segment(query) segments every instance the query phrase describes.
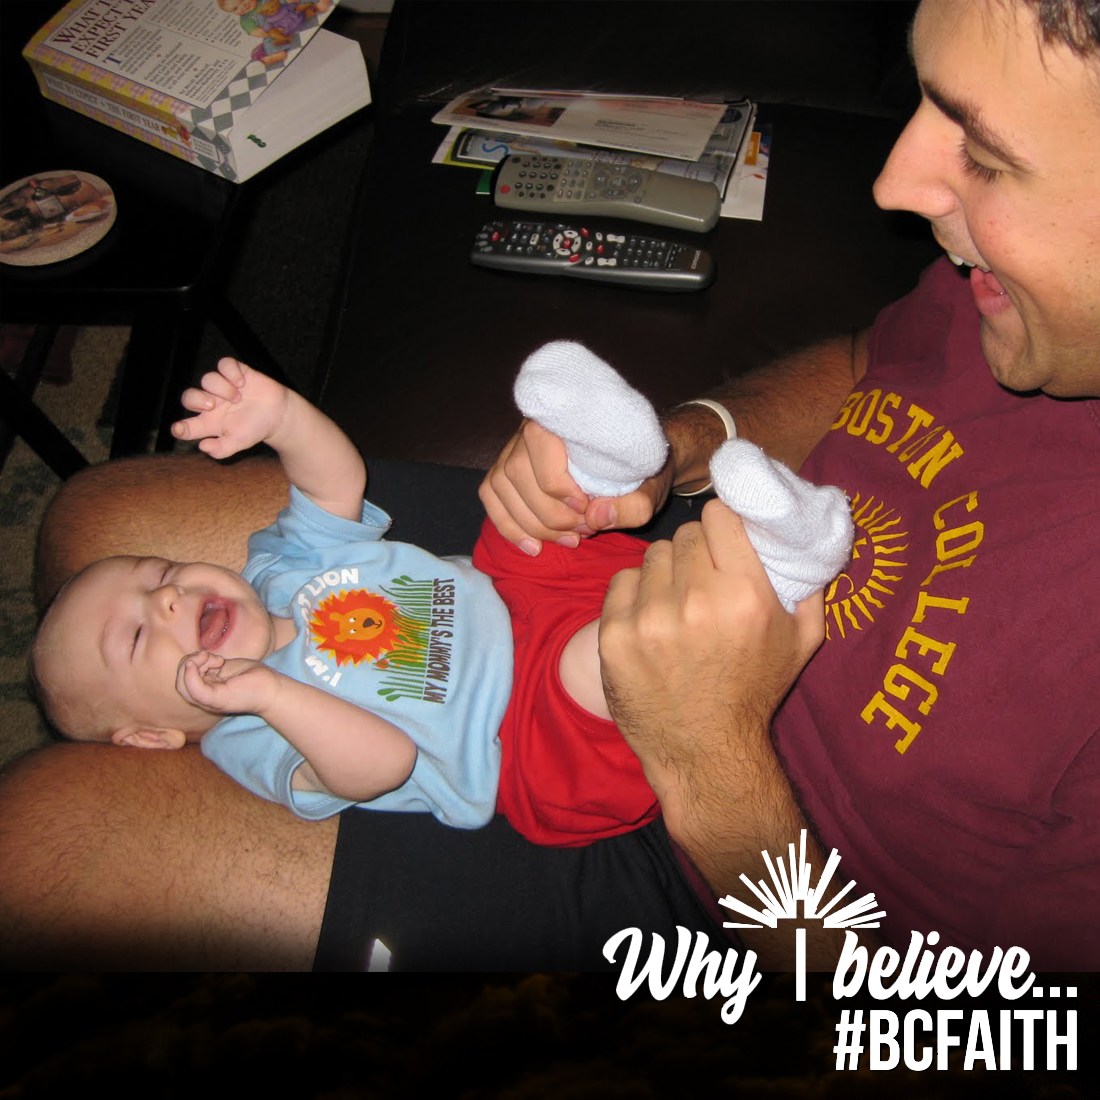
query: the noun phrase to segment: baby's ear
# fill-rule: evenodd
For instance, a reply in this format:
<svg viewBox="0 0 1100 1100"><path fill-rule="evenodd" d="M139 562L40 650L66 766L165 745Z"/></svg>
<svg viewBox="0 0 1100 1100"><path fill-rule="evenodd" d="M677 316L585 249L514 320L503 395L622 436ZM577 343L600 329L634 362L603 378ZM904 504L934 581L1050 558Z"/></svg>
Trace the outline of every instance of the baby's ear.
<svg viewBox="0 0 1100 1100"><path fill-rule="evenodd" d="M135 727L125 727L114 732L110 737L113 744L148 749L178 749L183 747L187 739L183 731L172 729L158 729Z"/></svg>

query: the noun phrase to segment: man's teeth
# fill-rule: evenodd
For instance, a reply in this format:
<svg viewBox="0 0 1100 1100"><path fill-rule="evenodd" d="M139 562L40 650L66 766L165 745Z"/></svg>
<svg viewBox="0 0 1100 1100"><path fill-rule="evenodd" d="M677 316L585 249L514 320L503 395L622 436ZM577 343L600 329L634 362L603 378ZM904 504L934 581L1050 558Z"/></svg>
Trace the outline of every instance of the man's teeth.
<svg viewBox="0 0 1100 1100"><path fill-rule="evenodd" d="M981 264L969 261L956 254L949 251L946 254L952 263L957 266L971 268L976 267L985 272L989 272L989 268Z"/></svg>

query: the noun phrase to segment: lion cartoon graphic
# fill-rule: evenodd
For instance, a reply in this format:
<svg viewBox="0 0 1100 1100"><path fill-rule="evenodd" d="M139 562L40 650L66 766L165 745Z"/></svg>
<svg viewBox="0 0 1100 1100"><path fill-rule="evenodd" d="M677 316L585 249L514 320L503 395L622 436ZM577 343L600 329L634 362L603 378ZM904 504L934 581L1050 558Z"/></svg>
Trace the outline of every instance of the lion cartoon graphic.
<svg viewBox="0 0 1100 1100"><path fill-rule="evenodd" d="M393 648L397 640L398 609L388 598L362 589L351 591L343 591L330 595L316 607L310 621L310 627L313 639L320 649L333 657L339 666L349 662L357 665L364 661L376 661Z"/></svg>

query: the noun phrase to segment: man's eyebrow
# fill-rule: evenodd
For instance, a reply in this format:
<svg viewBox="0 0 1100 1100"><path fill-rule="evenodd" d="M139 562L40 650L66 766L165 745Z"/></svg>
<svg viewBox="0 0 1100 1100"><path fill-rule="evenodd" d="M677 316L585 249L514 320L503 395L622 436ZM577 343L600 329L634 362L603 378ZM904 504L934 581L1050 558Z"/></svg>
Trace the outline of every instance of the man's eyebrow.
<svg viewBox="0 0 1100 1100"><path fill-rule="evenodd" d="M1013 169L1027 171L1032 167L1009 150L1008 143L1002 139L987 125L978 109L949 95L935 85L919 78L919 83L923 93L944 115L963 129L968 139L980 146ZM915 41L916 19L910 21L907 36L907 51L912 65L916 70Z"/></svg>
<svg viewBox="0 0 1100 1100"><path fill-rule="evenodd" d="M960 126L968 140L979 146L1012 169L1019 171L1032 171L1031 166L1011 150L1007 142L991 129L982 117L980 110L961 100L955 99L934 85L921 80L921 87L924 94L946 117Z"/></svg>

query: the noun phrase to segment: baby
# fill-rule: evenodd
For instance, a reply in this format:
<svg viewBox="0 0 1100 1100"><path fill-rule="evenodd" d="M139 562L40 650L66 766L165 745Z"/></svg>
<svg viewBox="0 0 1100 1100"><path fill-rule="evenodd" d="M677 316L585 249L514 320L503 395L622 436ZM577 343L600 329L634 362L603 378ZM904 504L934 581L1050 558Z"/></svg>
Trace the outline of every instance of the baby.
<svg viewBox="0 0 1100 1100"><path fill-rule="evenodd" d="M191 416L174 424L174 434L220 460L263 441L276 452L292 485L290 504L272 526L252 536L243 574L209 564L123 556L94 563L67 583L47 612L33 647L33 670L44 709L58 729L72 738L170 750L200 740L204 754L251 790L316 820L356 804L378 809L426 811L454 827L480 827L497 811L537 844L577 845L637 827L657 815L657 805L636 758L610 719L600 680L597 633L604 592L614 573L641 563L647 543L620 533L602 534L573 549L547 545L536 558L522 553L486 523L471 558L439 558L415 546L386 540L389 517L364 499L367 468L338 425L294 392L234 359L224 359L181 399ZM625 493L662 467L668 447L651 406L612 370L580 345L562 342L542 348L526 361L515 386L521 409L567 441L573 474L586 492ZM805 483L742 440L727 443L713 463L718 492L764 502L759 523L745 522L785 606L826 584L848 559L852 525L843 493Z"/></svg>

